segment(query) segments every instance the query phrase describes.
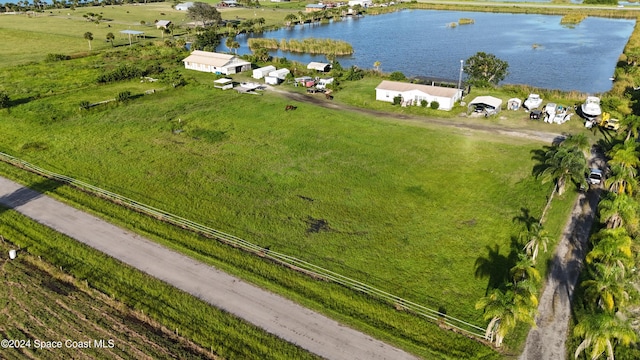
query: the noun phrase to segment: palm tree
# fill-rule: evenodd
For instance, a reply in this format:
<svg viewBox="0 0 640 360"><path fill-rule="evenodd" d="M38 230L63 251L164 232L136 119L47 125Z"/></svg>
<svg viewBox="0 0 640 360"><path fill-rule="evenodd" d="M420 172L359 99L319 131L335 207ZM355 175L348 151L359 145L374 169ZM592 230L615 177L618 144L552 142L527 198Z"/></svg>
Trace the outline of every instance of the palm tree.
<svg viewBox="0 0 640 360"><path fill-rule="evenodd" d="M590 150L591 146L590 142L588 138L583 132L579 134L568 134L565 138L560 144L560 146L572 147L576 147L585 153L585 155L588 155Z"/></svg>
<svg viewBox="0 0 640 360"><path fill-rule="evenodd" d="M634 261L633 255L631 250L632 240L623 227L619 227L614 229L605 229L601 230L593 236L591 240L594 245L592 249L586 256L586 262L589 264L596 263L600 263L608 267L617 267L624 271L633 265Z"/></svg>
<svg viewBox="0 0 640 360"><path fill-rule="evenodd" d="M614 360L614 353L613 349L616 344L621 344L626 346L637 341L637 335L628 322L615 315L603 313L588 316L580 321L574 329L574 336L578 337L583 339L576 350L574 356L577 359L581 353L591 347L590 355L591 359L596 359L606 352L608 360Z"/></svg>
<svg viewBox="0 0 640 360"><path fill-rule="evenodd" d="M234 42L234 38L230 36L228 36L225 41L225 45L229 50L230 52L232 49L232 43Z"/></svg>
<svg viewBox="0 0 640 360"><path fill-rule="evenodd" d="M375 61L373 65L374 65L375 70L378 72L380 71L381 62L379 61Z"/></svg>
<svg viewBox="0 0 640 360"><path fill-rule="evenodd" d="M605 312L614 313L625 306L630 298L630 294L635 292L633 287L629 285L629 281L623 281L626 276L623 269L616 267L609 267L603 264L598 263L592 265L589 270L589 274L591 275L591 279L583 281L581 285L584 289L586 299L590 301L591 305L596 305Z"/></svg>
<svg viewBox="0 0 640 360"><path fill-rule="evenodd" d="M91 42L93 39L93 34L90 32L85 32L84 35L84 39L88 41L89 43L90 52L92 50L91 46Z"/></svg>
<svg viewBox="0 0 640 360"><path fill-rule="evenodd" d="M536 222L531 224L531 226L520 236L526 241L527 241L524 247L524 251L528 254L535 263L539 252L540 246L546 253L549 240L547 233L543 228L543 225L538 222Z"/></svg>
<svg viewBox="0 0 640 360"><path fill-rule="evenodd" d="M515 328L517 321L518 313L517 308L514 303L514 295L512 291L508 290L504 292L499 289L494 289L492 292L478 301L475 306L476 310L484 309L484 320L490 320L486 330L485 337L492 342L495 340L496 347L500 347L504 339L509 332Z"/></svg>
<svg viewBox="0 0 640 360"><path fill-rule="evenodd" d="M557 191L560 196L564 193L567 180L571 180L576 183L587 185L585 179L588 169L586 159L580 149L574 146L555 146L545 153L543 167L537 176L541 177L543 182L556 181Z"/></svg>
<svg viewBox="0 0 640 360"><path fill-rule="evenodd" d="M623 226L631 233L635 233L638 227L638 203L625 193L618 194L609 192L600 202L598 206L601 221L605 222L607 228L611 229Z"/></svg>
<svg viewBox="0 0 640 360"><path fill-rule="evenodd" d="M532 258L528 257L526 254L520 253L518 255L518 259L514 266L510 270L510 274L514 283L526 280L530 280L536 283L540 281L541 277L539 271L535 267L535 263Z"/></svg>
<svg viewBox="0 0 640 360"><path fill-rule="evenodd" d="M638 186L638 182L635 177L635 174L631 171L625 170L620 164L616 164L611 166L611 175L606 179L604 183L605 187L609 189L609 191L619 194L633 195L635 190Z"/></svg>
<svg viewBox="0 0 640 360"><path fill-rule="evenodd" d="M631 114L626 116L625 116L621 122L621 126L626 133L625 141L629 140L632 136L636 139L640 133L640 116L635 115Z"/></svg>
<svg viewBox="0 0 640 360"><path fill-rule="evenodd" d="M106 36L106 40L111 43L112 47L114 46L113 43L113 42L115 38L114 34L112 32L108 32Z"/></svg>
<svg viewBox="0 0 640 360"><path fill-rule="evenodd" d="M619 166L623 171L628 172L629 176L635 177L637 172L636 167L640 165L640 153L638 150L638 145L635 139L630 139L621 144L614 146L612 150L606 154L610 157L609 166Z"/></svg>

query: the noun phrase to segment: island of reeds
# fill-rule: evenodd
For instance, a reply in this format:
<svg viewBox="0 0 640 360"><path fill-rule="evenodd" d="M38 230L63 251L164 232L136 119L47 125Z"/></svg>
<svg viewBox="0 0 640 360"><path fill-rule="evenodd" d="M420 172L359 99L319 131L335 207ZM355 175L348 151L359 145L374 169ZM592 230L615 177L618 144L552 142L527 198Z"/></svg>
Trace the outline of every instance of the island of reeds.
<svg viewBox="0 0 640 360"><path fill-rule="evenodd" d="M572 14L568 14L563 16L560 22L563 25L576 25L580 23L585 19L587 18L587 15L583 14L574 13Z"/></svg>
<svg viewBox="0 0 640 360"><path fill-rule="evenodd" d="M278 50L293 52L315 54L349 55L353 54L353 49L352 45L342 40L309 38L301 39L282 39L279 41L275 39L265 38L251 38L248 42L249 48L253 51L259 48L264 48L272 50Z"/></svg>

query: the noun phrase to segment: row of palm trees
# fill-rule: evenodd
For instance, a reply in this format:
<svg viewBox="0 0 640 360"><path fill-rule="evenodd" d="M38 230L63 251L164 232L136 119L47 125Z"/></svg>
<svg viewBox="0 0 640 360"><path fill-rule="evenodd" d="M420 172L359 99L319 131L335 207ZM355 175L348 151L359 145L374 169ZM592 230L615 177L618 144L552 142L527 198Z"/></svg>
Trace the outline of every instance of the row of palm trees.
<svg viewBox="0 0 640 360"><path fill-rule="evenodd" d="M638 276L636 272L638 265L638 244L636 240L639 234L640 204L637 197L638 182L637 171L640 164L640 153L637 139L638 131L638 119L634 114L625 119L626 136L612 140L610 147L606 153L610 170L610 174L604 183L604 195L598 206L600 229L590 237L591 249L587 254L584 280L580 284L583 291L582 301L585 306L586 313L579 318L573 332L581 341L574 354L576 359L584 352L588 357L595 359L605 354L608 360L614 360L616 345L628 346L638 341L638 329L634 329L631 322L633 306L637 306L640 299Z"/></svg>
<svg viewBox="0 0 640 360"><path fill-rule="evenodd" d="M494 289L486 296L480 299L476 304L476 309L484 311L484 319L489 321L486 332L486 337L497 347L501 346L505 336L514 329L519 321L535 326L534 320L537 313L538 299L538 293L540 285L540 275L536 267L536 262L541 250L547 252L549 238L543 226L544 210L540 219L530 218L526 220L526 227L520 235L519 247L516 253L517 260L509 272L509 282ZM587 137L583 135L575 136L568 135L562 142L533 153L535 158L540 163L534 167L533 173L544 182L555 181L555 185L551 198L556 193L563 194L569 181L577 184L586 185L585 177L588 167L585 153L589 148L589 143Z"/></svg>
<svg viewBox="0 0 640 360"><path fill-rule="evenodd" d="M476 309L484 311L484 317L489 323L486 329L485 338L500 348L506 336L515 329L518 322L523 322L535 327L535 317L537 313L538 301L538 294L541 277L536 265L540 249L546 252L549 239L542 225L538 220L534 221L528 223L520 235L519 249L515 254L515 261L509 272L505 282L490 290L487 295L479 300L476 304Z"/></svg>

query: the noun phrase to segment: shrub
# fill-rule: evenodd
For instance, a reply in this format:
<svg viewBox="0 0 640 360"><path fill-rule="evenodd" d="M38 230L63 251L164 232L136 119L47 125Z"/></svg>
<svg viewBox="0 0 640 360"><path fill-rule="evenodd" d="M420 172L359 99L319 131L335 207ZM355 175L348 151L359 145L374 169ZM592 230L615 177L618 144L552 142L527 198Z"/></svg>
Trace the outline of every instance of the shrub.
<svg viewBox="0 0 640 360"><path fill-rule="evenodd" d="M116 100L119 102L124 102L130 99L131 97L131 92L129 91L124 91L117 94Z"/></svg>
<svg viewBox="0 0 640 360"><path fill-rule="evenodd" d="M430 103L426 100L422 100L420 103L420 106L425 107L427 107L429 104Z"/></svg>
<svg viewBox="0 0 640 360"><path fill-rule="evenodd" d="M71 58L70 56L62 54L54 54L50 53L46 55L45 62L52 62L68 60Z"/></svg>
<svg viewBox="0 0 640 360"><path fill-rule="evenodd" d="M402 101L402 97L400 95L393 97L393 105L400 105Z"/></svg>
<svg viewBox="0 0 640 360"><path fill-rule="evenodd" d="M402 72L398 71L395 71L390 74L389 79L395 81L401 81L406 79L406 77Z"/></svg>
<svg viewBox="0 0 640 360"><path fill-rule="evenodd" d="M10 100L8 95L6 92L0 91L0 109L9 107L9 104Z"/></svg>
<svg viewBox="0 0 640 360"><path fill-rule="evenodd" d="M436 101L432 101L430 104L430 108L435 110L439 109L439 103Z"/></svg>
<svg viewBox="0 0 640 360"><path fill-rule="evenodd" d="M128 65L123 65L108 73L102 74L98 77L97 82L100 83L106 83L118 81L138 78L143 76L143 72L139 69L135 67Z"/></svg>

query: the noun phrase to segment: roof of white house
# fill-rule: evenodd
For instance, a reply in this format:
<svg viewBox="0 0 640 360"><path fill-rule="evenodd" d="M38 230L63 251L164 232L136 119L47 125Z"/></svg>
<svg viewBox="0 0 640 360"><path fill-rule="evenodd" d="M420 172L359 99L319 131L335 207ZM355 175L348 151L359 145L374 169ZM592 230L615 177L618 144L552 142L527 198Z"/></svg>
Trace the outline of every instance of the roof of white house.
<svg viewBox="0 0 640 360"><path fill-rule="evenodd" d="M235 57L234 55L203 51L199 50L194 50L188 57L182 60L184 62L190 62L218 67L221 67L227 64Z"/></svg>
<svg viewBox="0 0 640 360"><path fill-rule="evenodd" d="M169 20L159 20L154 24L159 27L161 27L159 26L165 27L171 24L171 21Z"/></svg>
<svg viewBox="0 0 640 360"><path fill-rule="evenodd" d="M429 85L415 84L403 82L400 82L384 80L376 87L376 90L385 90L401 92L405 92L409 91L416 90L426 93L433 96L446 97L452 97L456 95L460 90L455 88L441 87Z"/></svg>
<svg viewBox="0 0 640 360"><path fill-rule="evenodd" d="M307 65L307 69L314 70L324 71L330 64L326 63L315 62L311 62Z"/></svg>
<svg viewBox="0 0 640 360"><path fill-rule="evenodd" d="M224 85L225 84L231 83L234 81L231 79L226 78L223 78L219 79L212 81L216 84Z"/></svg>
<svg viewBox="0 0 640 360"><path fill-rule="evenodd" d="M490 96L479 96L475 98L469 103L469 107L470 106L474 104L482 104L491 106L495 108L499 108L502 104L502 100L498 98Z"/></svg>

